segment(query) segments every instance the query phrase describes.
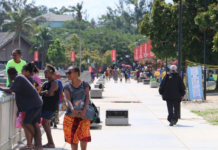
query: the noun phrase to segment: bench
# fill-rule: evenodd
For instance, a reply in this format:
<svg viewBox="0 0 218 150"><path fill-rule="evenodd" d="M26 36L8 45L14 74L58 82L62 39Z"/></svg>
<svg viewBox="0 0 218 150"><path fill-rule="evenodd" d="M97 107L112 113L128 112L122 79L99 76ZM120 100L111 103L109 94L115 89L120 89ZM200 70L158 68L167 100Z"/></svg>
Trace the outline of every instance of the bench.
<svg viewBox="0 0 218 150"><path fill-rule="evenodd" d="M96 84L95 83L94 88L99 88L99 85L101 84ZM104 84L102 84L103 89L104 88Z"/></svg>
<svg viewBox="0 0 218 150"><path fill-rule="evenodd" d="M159 87L159 83L157 82L150 82L150 88L158 88Z"/></svg>
<svg viewBox="0 0 218 150"><path fill-rule="evenodd" d="M139 78L138 80L139 82L143 82L143 79Z"/></svg>
<svg viewBox="0 0 218 150"><path fill-rule="evenodd" d="M105 121L106 126L127 126L129 125L129 121L128 116L129 118L128 111L129 110L124 110L120 109L122 110L106 110L106 123Z"/></svg>
<svg viewBox="0 0 218 150"><path fill-rule="evenodd" d="M104 85L106 83L103 81L97 81L96 84L100 84Z"/></svg>
<svg viewBox="0 0 218 150"><path fill-rule="evenodd" d="M91 98L102 98L102 89L100 89L94 88L96 89L91 89L90 94Z"/></svg>
<svg viewBox="0 0 218 150"><path fill-rule="evenodd" d="M147 85L150 84L150 80L146 79L145 78L143 82L146 86L147 83Z"/></svg>

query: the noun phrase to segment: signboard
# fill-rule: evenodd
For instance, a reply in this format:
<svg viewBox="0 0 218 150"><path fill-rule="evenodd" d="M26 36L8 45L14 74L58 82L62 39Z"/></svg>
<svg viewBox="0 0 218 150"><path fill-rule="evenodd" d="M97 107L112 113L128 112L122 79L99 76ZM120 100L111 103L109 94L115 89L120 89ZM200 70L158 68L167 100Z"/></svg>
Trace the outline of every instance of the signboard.
<svg viewBox="0 0 218 150"><path fill-rule="evenodd" d="M116 50L112 50L111 57L112 61L116 61Z"/></svg>
<svg viewBox="0 0 218 150"><path fill-rule="evenodd" d="M71 51L71 62L75 62L75 51Z"/></svg>
<svg viewBox="0 0 218 150"><path fill-rule="evenodd" d="M138 55L138 48L135 48L134 51L134 60L137 61L139 60Z"/></svg>
<svg viewBox="0 0 218 150"><path fill-rule="evenodd" d="M34 51L34 60L35 62L39 61L39 56L38 53L39 55L38 51Z"/></svg>
<svg viewBox="0 0 218 150"><path fill-rule="evenodd" d="M203 94L202 81L202 76L201 67L199 66L195 67L188 67L187 71L188 81L189 97L190 100L194 100L201 99L203 98Z"/></svg>
<svg viewBox="0 0 218 150"><path fill-rule="evenodd" d="M138 46L139 52L139 60L145 59L144 58L142 46Z"/></svg>

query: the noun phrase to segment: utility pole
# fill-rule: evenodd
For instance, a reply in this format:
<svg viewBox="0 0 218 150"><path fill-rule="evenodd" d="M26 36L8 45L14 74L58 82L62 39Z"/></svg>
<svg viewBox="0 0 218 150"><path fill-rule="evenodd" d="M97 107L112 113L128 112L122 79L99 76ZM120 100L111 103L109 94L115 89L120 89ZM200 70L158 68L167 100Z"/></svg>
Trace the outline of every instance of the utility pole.
<svg viewBox="0 0 218 150"><path fill-rule="evenodd" d="M180 76L181 73L181 50L182 36L182 0L180 0L179 11L179 27L178 42L178 72ZM181 116L181 104L179 107L179 113L178 117L180 120Z"/></svg>
<svg viewBox="0 0 218 150"><path fill-rule="evenodd" d="M205 29L204 34L204 100L206 100L206 37L207 39L206 35L207 37L207 32ZM205 0L205 13L207 10L207 0Z"/></svg>

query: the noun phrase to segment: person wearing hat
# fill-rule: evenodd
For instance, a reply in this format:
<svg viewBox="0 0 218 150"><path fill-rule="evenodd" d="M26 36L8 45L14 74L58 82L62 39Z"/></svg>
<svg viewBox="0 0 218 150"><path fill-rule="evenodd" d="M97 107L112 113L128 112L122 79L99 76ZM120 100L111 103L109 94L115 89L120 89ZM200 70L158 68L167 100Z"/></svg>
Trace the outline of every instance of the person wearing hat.
<svg viewBox="0 0 218 150"><path fill-rule="evenodd" d="M55 68L51 65L47 64L45 69L44 72L45 78L49 81L45 81L42 86L42 91L40 92L40 96L41 94L43 100L42 113L42 117L43 119L42 123L44 130L45 130L48 141L49 142L42 147L45 148L55 148L55 146L51 132L50 123L50 121L55 113L55 112L59 107L59 94L58 83L54 78Z"/></svg>

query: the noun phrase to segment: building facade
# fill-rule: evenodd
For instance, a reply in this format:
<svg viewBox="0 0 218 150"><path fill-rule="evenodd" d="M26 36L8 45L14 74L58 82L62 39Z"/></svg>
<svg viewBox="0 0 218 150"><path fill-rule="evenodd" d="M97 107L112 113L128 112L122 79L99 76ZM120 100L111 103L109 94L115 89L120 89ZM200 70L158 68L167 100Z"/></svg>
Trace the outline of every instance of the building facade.
<svg viewBox="0 0 218 150"><path fill-rule="evenodd" d="M10 60L12 59L12 51L15 49L19 48L19 40L14 38L15 33L13 32L9 35L8 36L8 32L0 32L0 63L5 63ZM34 53L31 53L31 42L27 40L24 36L21 36L21 47L20 47L22 54L22 59L26 61L33 61L34 59Z"/></svg>

